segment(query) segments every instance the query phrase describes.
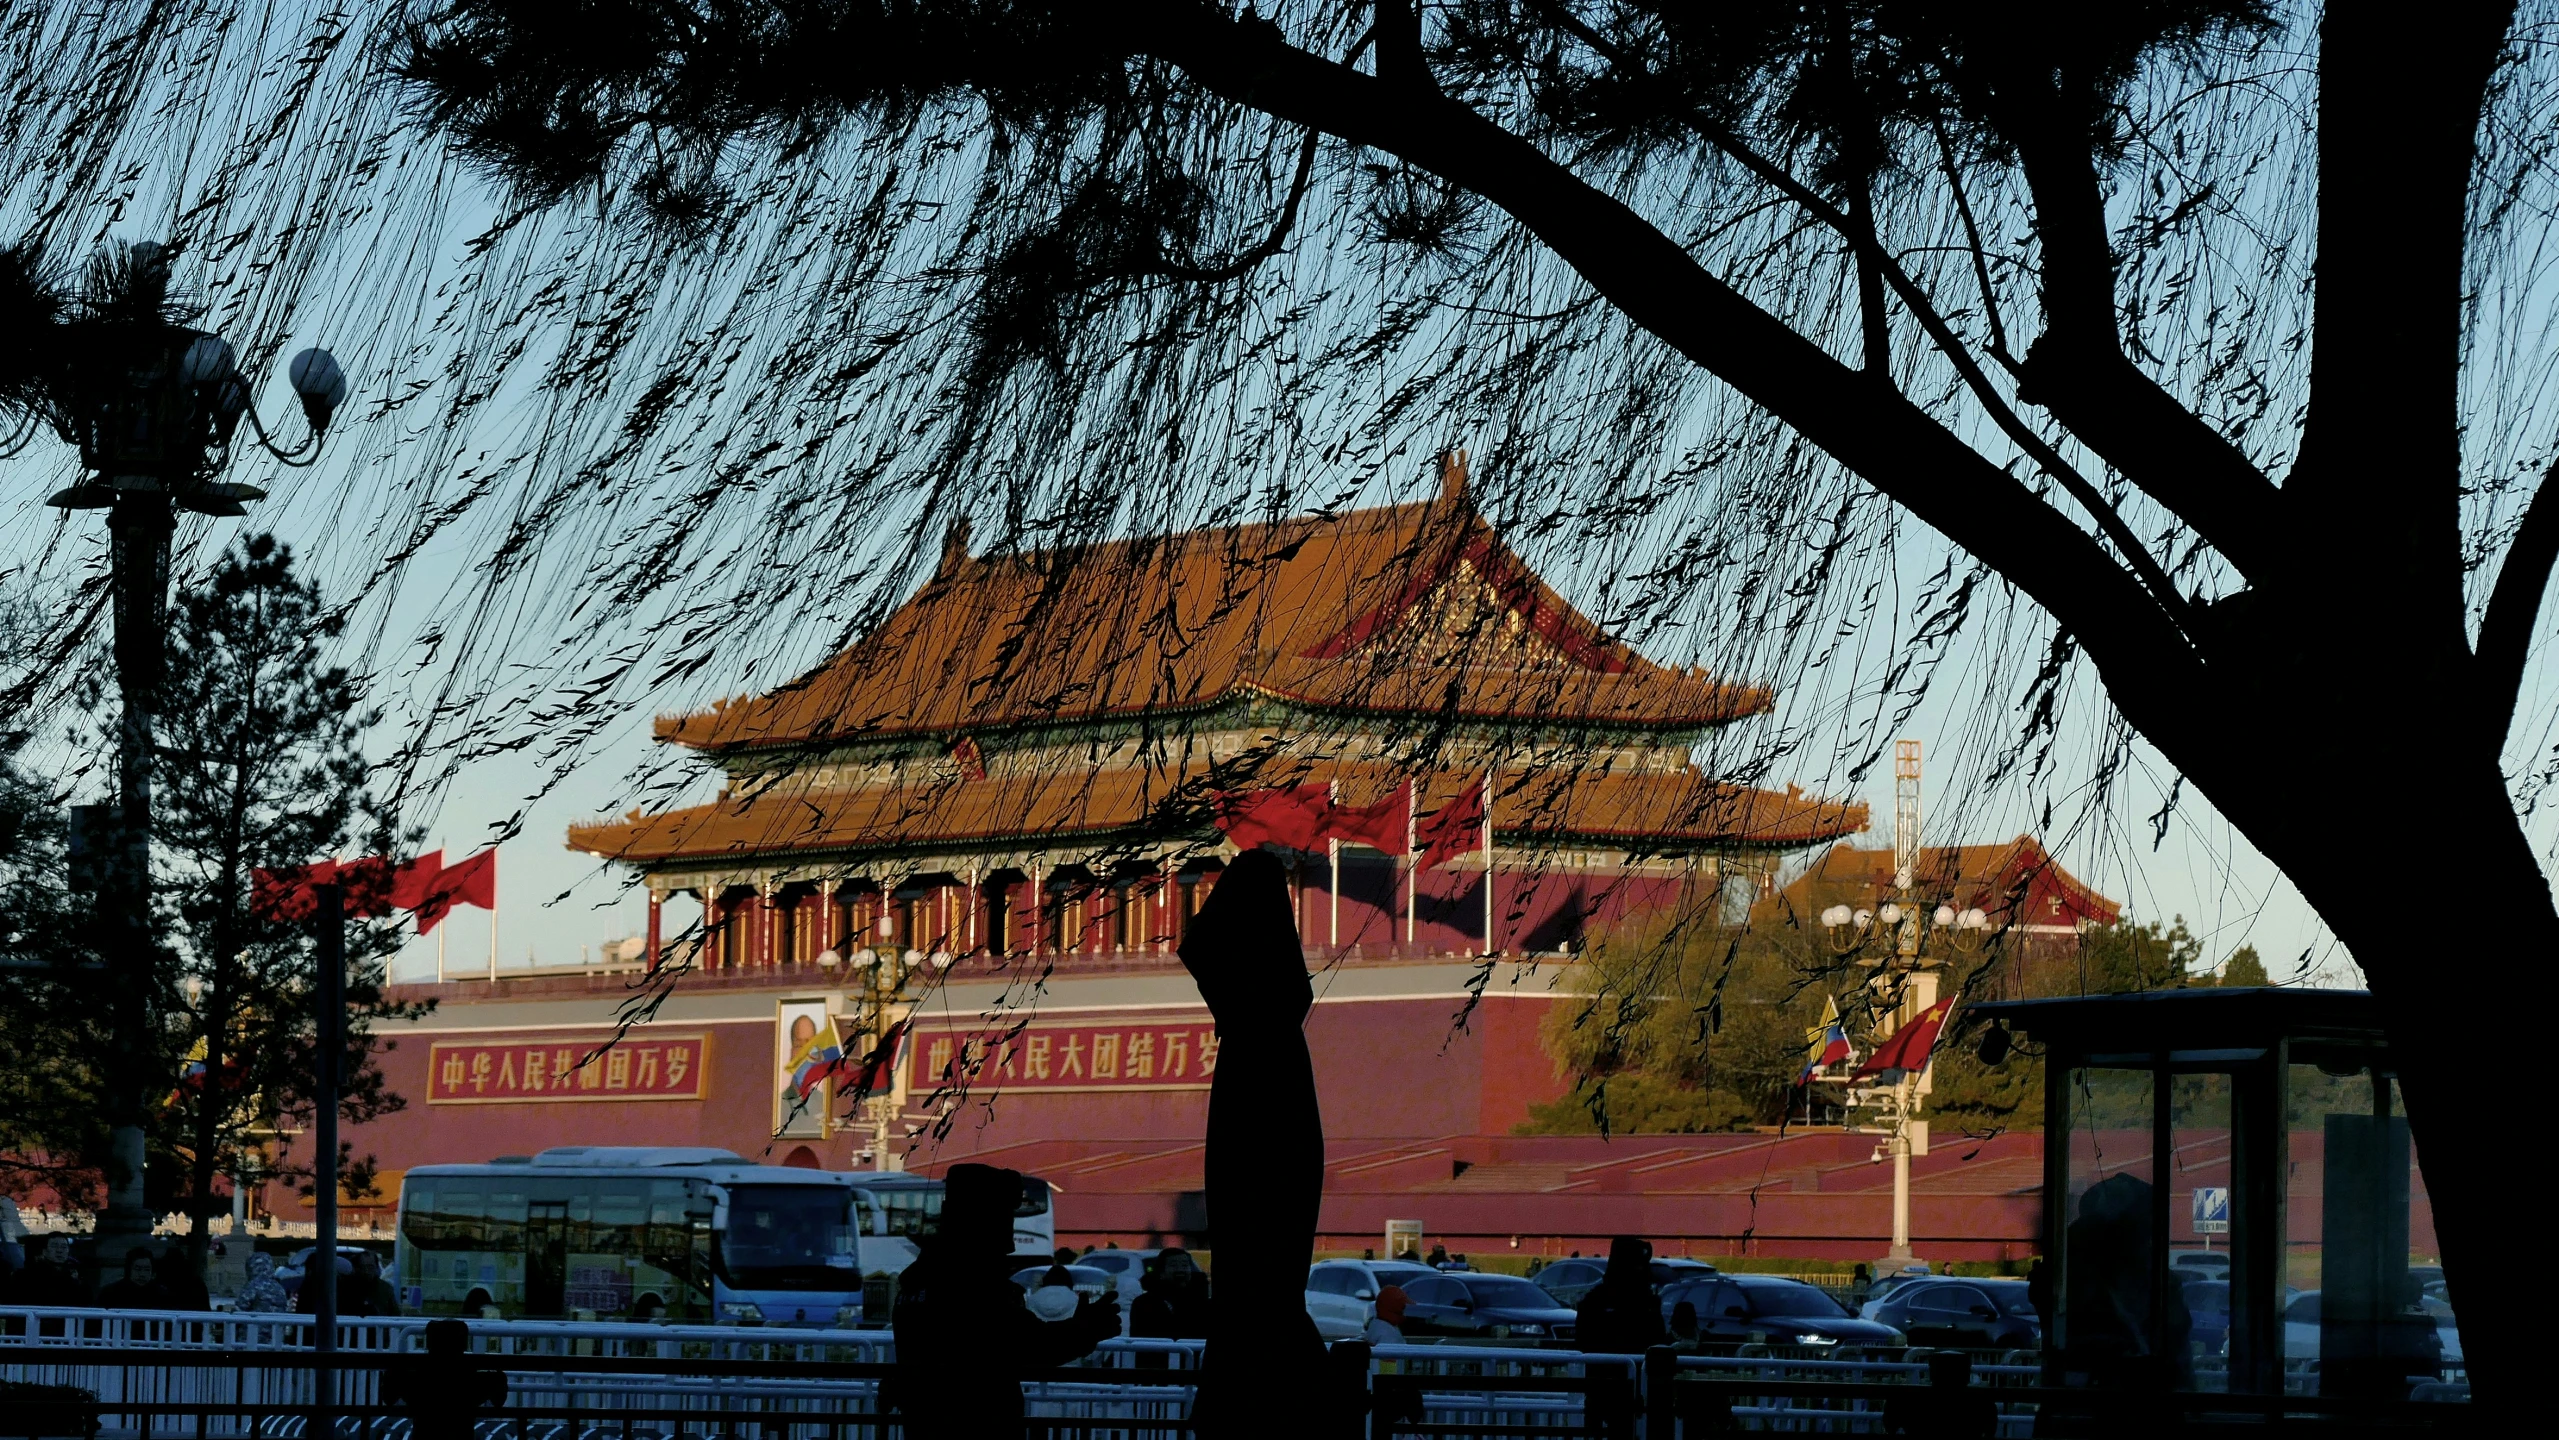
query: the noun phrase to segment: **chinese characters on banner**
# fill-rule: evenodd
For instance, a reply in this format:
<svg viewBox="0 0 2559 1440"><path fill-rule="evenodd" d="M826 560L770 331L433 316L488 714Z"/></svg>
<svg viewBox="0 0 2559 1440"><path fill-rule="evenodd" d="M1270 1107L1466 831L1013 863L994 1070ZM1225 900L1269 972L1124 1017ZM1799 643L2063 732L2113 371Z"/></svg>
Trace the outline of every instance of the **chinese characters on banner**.
<svg viewBox="0 0 2559 1440"><path fill-rule="evenodd" d="M428 1099L431 1104L508 1103L642 1100L698 1100L704 1095L708 1037L698 1036L628 1038L598 1056L596 1037L515 1040L503 1042L435 1042L430 1046Z"/></svg>
<svg viewBox="0 0 2559 1440"><path fill-rule="evenodd" d="M1213 1023L1204 1016L1194 1020L1172 1021L1149 1019L1102 1024L1031 1027L1015 1035L973 1036L955 1032L920 1033L909 1048L910 1088L918 1097L963 1079L972 1087L999 1087L1007 1091L1056 1091L1208 1089L1214 1078L1220 1044Z"/></svg>

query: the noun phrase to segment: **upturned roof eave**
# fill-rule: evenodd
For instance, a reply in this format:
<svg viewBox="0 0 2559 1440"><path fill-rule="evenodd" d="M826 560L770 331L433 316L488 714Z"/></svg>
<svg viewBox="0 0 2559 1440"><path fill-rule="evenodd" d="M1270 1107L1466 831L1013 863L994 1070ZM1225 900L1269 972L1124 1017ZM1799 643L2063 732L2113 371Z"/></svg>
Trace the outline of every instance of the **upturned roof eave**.
<svg viewBox="0 0 2559 1440"><path fill-rule="evenodd" d="M688 739L677 733L693 716L658 721L654 738L660 743L679 744L710 757L848 748L876 744L941 740L954 743L963 736L988 738L1034 731L1108 725L1155 717L1196 717L1260 698L1316 716L1503 725L1520 729L1588 728L1673 739L1682 734L1710 730L1773 711L1773 694L1761 687L1738 687L1734 692L1740 702L1715 709L1658 717L1605 716L1582 713L1523 715L1515 711L1442 706L1429 708L1342 704L1253 679L1231 684L1211 698L1105 709L1036 719L1008 719L973 725L884 728L830 734L728 739Z"/></svg>

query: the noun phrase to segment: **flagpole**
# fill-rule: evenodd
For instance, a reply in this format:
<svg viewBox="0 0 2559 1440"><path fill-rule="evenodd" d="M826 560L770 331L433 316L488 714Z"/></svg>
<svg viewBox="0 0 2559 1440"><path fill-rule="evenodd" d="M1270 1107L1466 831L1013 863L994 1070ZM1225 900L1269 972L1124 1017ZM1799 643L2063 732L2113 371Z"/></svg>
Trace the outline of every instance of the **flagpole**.
<svg viewBox="0 0 2559 1440"><path fill-rule="evenodd" d="M1491 768L1489 764L1483 777L1481 797L1484 863L1484 923L1485 951L1488 956L1499 953L1494 932L1495 918L1493 831L1491 804Z"/></svg>
<svg viewBox="0 0 2559 1440"><path fill-rule="evenodd" d="M1328 836L1328 948L1339 949L1339 899L1341 842L1338 836ZM1328 807L1338 808L1338 781L1327 781Z"/></svg>
<svg viewBox="0 0 2559 1440"><path fill-rule="evenodd" d="M1407 804L1406 897L1407 923L1406 945L1409 950L1417 944L1416 924L1419 857L1417 830L1418 776L1408 779L1406 786Z"/></svg>
<svg viewBox="0 0 2559 1440"><path fill-rule="evenodd" d="M498 967L499 963L497 913L494 891L494 884L492 884L492 903L490 907L490 952L488 976L493 988L498 980Z"/></svg>

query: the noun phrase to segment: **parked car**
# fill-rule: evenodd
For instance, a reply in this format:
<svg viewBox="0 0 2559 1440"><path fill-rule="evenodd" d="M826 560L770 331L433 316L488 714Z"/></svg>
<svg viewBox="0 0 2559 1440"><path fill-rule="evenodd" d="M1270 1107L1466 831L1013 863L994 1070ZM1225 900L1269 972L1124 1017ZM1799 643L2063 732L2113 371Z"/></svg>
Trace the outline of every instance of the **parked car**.
<svg viewBox="0 0 2559 1440"><path fill-rule="evenodd" d="M2028 1349L2040 1346L2040 1322L2022 1280L1932 1278L1897 1287L1888 1297L1865 1310L1862 1317L1901 1331L1913 1345L1976 1349Z"/></svg>
<svg viewBox="0 0 2559 1440"><path fill-rule="evenodd" d="M1859 1315L1871 1318L1871 1312L1901 1287L1927 1280L1938 1278L1926 1263L1910 1265L1900 1271L1872 1277L1859 1301Z"/></svg>
<svg viewBox="0 0 2559 1440"><path fill-rule="evenodd" d="M1340 1260L1319 1262L1310 1268L1305 1294L1307 1309L1325 1339L1353 1339L1362 1336L1375 1313L1375 1298L1384 1285L1395 1284L1410 1290L1411 1280L1441 1273L1417 1262Z"/></svg>
<svg viewBox="0 0 2559 1440"><path fill-rule="evenodd" d="M1575 1257L1548 1264L1530 1279L1560 1305L1569 1308L1575 1305L1598 1284L1605 1271L1605 1260Z"/></svg>
<svg viewBox="0 0 2559 1440"><path fill-rule="evenodd" d="M1117 1293L1116 1278L1110 1271L1077 1263L1067 1268L1070 1284L1080 1297L1097 1299ZM1027 1293L1041 1286L1053 1264L1031 1265L1014 1272L1010 1278Z"/></svg>
<svg viewBox="0 0 2559 1440"><path fill-rule="evenodd" d="M2167 1256L2169 1268L2218 1272L2204 1278L2228 1280L2232 1256L2226 1251L2204 1250L2173 1250Z"/></svg>
<svg viewBox="0 0 2559 1440"><path fill-rule="evenodd" d="M1605 1259L1575 1257L1549 1264L1530 1278L1565 1307L1573 1307L1597 1285L1605 1273ZM1657 1295L1666 1286L1680 1281L1710 1277L1719 1273L1711 1264L1687 1259L1655 1259L1649 1263L1650 1285Z"/></svg>
<svg viewBox="0 0 2559 1440"><path fill-rule="evenodd" d="M1824 1347L1838 1345L1901 1346L1908 1343L1902 1332L1885 1323L1856 1316L1818 1287L1774 1276L1728 1275L1673 1284L1661 1293L1665 1320L1683 1300L1695 1308L1701 1337L1710 1341L1792 1344Z"/></svg>
<svg viewBox="0 0 2559 1440"><path fill-rule="evenodd" d="M1577 1318L1571 1309L1558 1305L1548 1292L1524 1278L1469 1272L1452 1272L1396 1280L1410 1300L1402 1328L1408 1337L1437 1336L1471 1340L1520 1338L1571 1339Z"/></svg>
<svg viewBox="0 0 2559 1440"><path fill-rule="evenodd" d="M298 1295L309 1263L320 1248L315 1244L296 1249L276 1271L276 1279L288 1295ZM352 1274L354 1257L367 1251L371 1247L342 1243L337 1248L339 1274ZM384 1268L387 1273L391 1267L386 1263Z"/></svg>
<svg viewBox="0 0 2559 1440"><path fill-rule="evenodd" d="M1142 1280L1147 1262L1162 1252L1155 1249L1126 1250L1106 1249L1090 1252L1077 1261L1077 1265L1103 1271L1113 1276L1115 1288L1124 1310L1142 1294Z"/></svg>
<svg viewBox="0 0 2559 1440"><path fill-rule="evenodd" d="M2284 1353L2287 1360L2317 1359L2322 1357L2320 1290L2304 1290L2293 1296L2283 1311ZM2461 1366L2464 1361L2458 1329L2452 1319L2427 1316L2423 1320L2432 1322L2442 1366ZM2411 1316L2411 1323L2423 1323Z"/></svg>

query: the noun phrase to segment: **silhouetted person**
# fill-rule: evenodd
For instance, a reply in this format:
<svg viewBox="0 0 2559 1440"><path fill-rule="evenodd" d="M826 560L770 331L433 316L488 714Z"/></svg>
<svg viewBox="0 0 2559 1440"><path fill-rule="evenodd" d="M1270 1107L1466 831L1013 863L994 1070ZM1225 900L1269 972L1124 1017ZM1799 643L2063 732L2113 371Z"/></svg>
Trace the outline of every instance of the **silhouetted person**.
<svg viewBox="0 0 2559 1440"><path fill-rule="evenodd" d="M2180 1383L2186 1367L2191 1318L2179 1287L2167 1285L2164 1311L2153 1325L2151 1184L2132 1175L2119 1173L2089 1188L2080 1198L2077 1217L2068 1225L2065 1312L2068 1345L2063 1368L2088 1373L2100 1386L2167 1389Z"/></svg>
<svg viewBox="0 0 2559 1440"><path fill-rule="evenodd" d="M1271 854L1255 848L1230 863L1178 947L1213 1016L1220 1046L1205 1131L1205 1203L1212 1229L1221 1239L1203 1383L1194 1417L1210 1434L1311 1434L1343 1423L1328 1388L1324 1345L1303 1302L1323 1188L1323 1128L1303 1025L1313 1000L1283 867Z"/></svg>
<svg viewBox="0 0 2559 1440"><path fill-rule="evenodd" d="M1081 1257L1073 1248L1061 1246L1055 1250L1052 1257L1053 1265L1061 1267L1075 1265ZM1086 1253L1091 1253L1088 1246Z"/></svg>
<svg viewBox="0 0 2559 1440"><path fill-rule="evenodd" d="M39 1254L13 1278L7 1293L7 1303L23 1306L66 1307L82 1306L87 1303L86 1291L67 1236L56 1234L48 1236Z"/></svg>
<svg viewBox="0 0 2559 1440"><path fill-rule="evenodd" d="M148 1249L138 1246L127 1253L122 1278L102 1288L97 1299L98 1306L111 1309L168 1309L172 1298L157 1278L153 1257Z"/></svg>
<svg viewBox="0 0 2559 1440"><path fill-rule="evenodd" d="M1613 1239L1610 1256L1600 1281L1577 1303L1576 1347L1586 1353L1639 1355L1667 1340L1658 1297L1653 1291L1650 1278L1651 1245L1638 1237L1623 1236Z"/></svg>
<svg viewBox="0 0 2559 1440"><path fill-rule="evenodd" d="M1882 1423L1886 1433L1904 1434L1928 1440L1972 1440L1997 1434L1998 1412L1992 1396L1971 1386L1971 1358L1960 1351L1938 1350L1926 1353L1930 1385L1888 1399Z"/></svg>
<svg viewBox="0 0 2559 1440"><path fill-rule="evenodd" d="M356 1307L355 1290L347 1283L353 1273L353 1263L343 1254L333 1257L325 1255L315 1248L306 1259L301 1280L294 1293L294 1314L316 1314L318 1292L314 1285L328 1282L325 1278L334 1274L337 1291L337 1314L340 1319L355 1318L368 1313L367 1308Z"/></svg>
<svg viewBox="0 0 2559 1440"><path fill-rule="evenodd" d="M1080 1358L1120 1329L1116 1298L1083 1301L1072 1320L1049 1325L1035 1316L1011 1276L1016 1267L1010 1253L1014 1210L1023 1193L1020 1173L977 1164L958 1164L945 1175L945 1201L937 1233L923 1238L919 1257L901 1274L894 1320L897 1370L883 1399L908 1417L907 1434L921 1440L991 1437L1019 1440L1024 1412L1021 1377Z"/></svg>
<svg viewBox="0 0 2559 1440"><path fill-rule="evenodd" d="M1435 1244L1430 1250L1427 1263L1435 1269L1444 1270L1450 1268L1451 1263L1449 1255L1444 1245Z"/></svg>
<svg viewBox="0 0 2559 1440"><path fill-rule="evenodd" d="M204 1312L211 1310L211 1297L200 1273L189 1261L185 1251L174 1251L156 1267L160 1283L167 1296L165 1307L175 1310Z"/></svg>
<svg viewBox="0 0 2559 1440"><path fill-rule="evenodd" d="M1674 1305L1668 1323L1668 1340L1674 1349L1688 1353L1695 1353L1703 1342L1697 1312L1693 1302L1682 1300Z"/></svg>
<svg viewBox="0 0 2559 1440"><path fill-rule="evenodd" d="M395 1286L382 1274L382 1258L373 1251L361 1251L353 1258L351 1275L346 1288L354 1294L363 1297L366 1308L362 1313L373 1316L398 1316L403 1313ZM347 1313L342 1302L340 1314Z"/></svg>
<svg viewBox="0 0 2559 1440"><path fill-rule="evenodd" d="M380 1384L384 1404L406 1406L412 1418L414 1440L470 1440L480 1410L504 1404L507 1392L506 1374L490 1362L469 1353L469 1330L463 1320L441 1319L426 1324L424 1355L398 1357L400 1363L386 1367Z"/></svg>
<svg viewBox="0 0 2559 1440"><path fill-rule="evenodd" d="M1206 1339L1210 1333L1210 1307L1206 1280L1187 1251L1177 1247L1166 1249L1148 1263L1140 1282L1143 1293L1130 1307L1130 1336L1141 1338L1178 1339Z"/></svg>

